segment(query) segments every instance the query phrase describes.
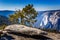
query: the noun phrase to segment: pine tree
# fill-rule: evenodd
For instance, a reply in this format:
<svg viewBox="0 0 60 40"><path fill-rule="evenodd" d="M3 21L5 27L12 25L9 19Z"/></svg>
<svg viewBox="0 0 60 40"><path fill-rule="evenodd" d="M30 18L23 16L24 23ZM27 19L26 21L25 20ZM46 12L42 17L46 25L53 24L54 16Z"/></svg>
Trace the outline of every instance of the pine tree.
<svg viewBox="0 0 60 40"><path fill-rule="evenodd" d="M25 17L26 15L26 23L27 21L30 25L28 26L32 26L32 24L37 20L34 20L37 15L37 13L35 9L34 10L33 5L29 4L26 6L25 5L25 8L23 8L22 12L23 10Z"/></svg>
<svg viewBox="0 0 60 40"><path fill-rule="evenodd" d="M35 17L37 16L37 13L36 10L33 8L33 5L29 4L27 6L25 6L25 8L23 8L22 10L19 10L15 12L15 14L12 15L10 15L10 19L13 22L16 23L17 21L19 22L19 20L18 20L19 18L22 19L20 20L22 25L27 25L32 27L32 24L34 24L34 22L36 22ZM27 24L26 24L27 23ZM29 25L28 24L29 24Z"/></svg>

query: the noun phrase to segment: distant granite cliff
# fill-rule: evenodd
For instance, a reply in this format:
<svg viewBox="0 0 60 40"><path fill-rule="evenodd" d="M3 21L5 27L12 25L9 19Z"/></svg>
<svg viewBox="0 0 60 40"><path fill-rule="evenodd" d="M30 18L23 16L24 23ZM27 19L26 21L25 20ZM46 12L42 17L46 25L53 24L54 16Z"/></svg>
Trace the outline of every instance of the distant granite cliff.
<svg viewBox="0 0 60 40"><path fill-rule="evenodd" d="M38 15L36 19L37 19L37 21L34 25L34 27L44 29L48 30L46 29L55 30L59 30L60 32L60 10L49 10L51 11L46 11L38 12Z"/></svg>

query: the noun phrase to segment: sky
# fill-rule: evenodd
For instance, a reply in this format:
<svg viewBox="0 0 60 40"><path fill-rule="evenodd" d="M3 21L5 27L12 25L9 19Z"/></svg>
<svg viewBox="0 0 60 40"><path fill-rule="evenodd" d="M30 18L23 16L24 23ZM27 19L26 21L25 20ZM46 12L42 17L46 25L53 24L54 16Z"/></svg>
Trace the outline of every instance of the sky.
<svg viewBox="0 0 60 40"><path fill-rule="evenodd" d="M0 10L15 10L20 9L21 11L23 7L24 9L24 7L29 4L33 4L33 8L34 6L35 10L39 11L50 10L56 10L60 9L60 0L0 0Z"/></svg>

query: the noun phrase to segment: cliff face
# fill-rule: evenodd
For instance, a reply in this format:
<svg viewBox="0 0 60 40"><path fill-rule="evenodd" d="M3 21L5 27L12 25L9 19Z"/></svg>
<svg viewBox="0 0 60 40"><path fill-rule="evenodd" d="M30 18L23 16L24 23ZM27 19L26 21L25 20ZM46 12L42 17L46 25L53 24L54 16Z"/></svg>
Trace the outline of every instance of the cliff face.
<svg viewBox="0 0 60 40"><path fill-rule="evenodd" d="M60 10L53 10L49 11L45 11L40 13L39 11L38 15L36 19L37 19L37 22L33 25L37 28L45 29L58 30L59 32L60 28Z"/></svg>

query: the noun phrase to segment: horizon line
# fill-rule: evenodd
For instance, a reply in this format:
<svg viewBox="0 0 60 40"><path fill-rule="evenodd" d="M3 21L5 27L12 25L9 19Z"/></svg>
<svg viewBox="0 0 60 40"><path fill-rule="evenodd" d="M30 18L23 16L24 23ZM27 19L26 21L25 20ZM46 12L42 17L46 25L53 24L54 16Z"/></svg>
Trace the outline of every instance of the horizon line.
<svg viewBox="0 0 60 40"><path fill-rule="evenodd" d="M49 9L47 10L35 10L38 11L45 11L56 10L60 10L60 9ZM10 11L8 10L12 11L15 11L20 9L13 10L7 9L3 9L1 10L0 11L7 11L5 10Z"/></svg>

